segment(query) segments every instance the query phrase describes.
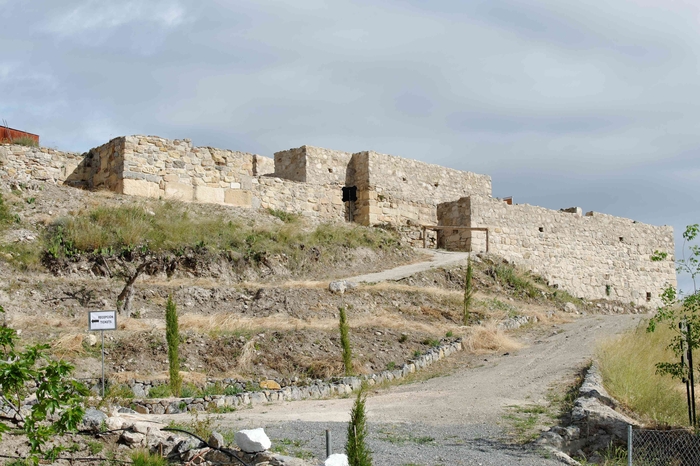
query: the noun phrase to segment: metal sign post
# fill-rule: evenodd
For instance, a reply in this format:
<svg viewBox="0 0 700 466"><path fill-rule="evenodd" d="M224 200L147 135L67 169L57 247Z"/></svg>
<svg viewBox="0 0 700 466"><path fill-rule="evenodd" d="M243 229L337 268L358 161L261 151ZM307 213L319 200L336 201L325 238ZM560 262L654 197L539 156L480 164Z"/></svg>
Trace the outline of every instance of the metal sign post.
<svg viewBox="0 0 700 466"><path fill-rule="evenodd" d="M117 326L117 313L116 309L111 311L89 311L88 325L89 331L101 331L101 337L102 367L101 390L101 395L104 399L105 387L104 354L104 330L116 330Z"/></svg>

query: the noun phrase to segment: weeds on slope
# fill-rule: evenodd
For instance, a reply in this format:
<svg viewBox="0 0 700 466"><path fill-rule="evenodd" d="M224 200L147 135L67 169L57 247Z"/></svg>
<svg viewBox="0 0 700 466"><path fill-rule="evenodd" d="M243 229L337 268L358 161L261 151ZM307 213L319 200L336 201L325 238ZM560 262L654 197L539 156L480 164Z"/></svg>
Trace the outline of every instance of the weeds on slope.
<svg viewBox="0 0 700 466"><path fill-rule="evenodd" d="M683 385L669 376L663 376L656 373L656 363L660 361L673 361L675 357L666 346L672 335L670 330L664 327L658 327L654 333L646 333L646 322L642 322L637 328L624 334L601 343L597 349L596 355L606 388L612 396L647 422L656 425L668 425L675 426L686 425L688 421L684 389Z"/></svg>

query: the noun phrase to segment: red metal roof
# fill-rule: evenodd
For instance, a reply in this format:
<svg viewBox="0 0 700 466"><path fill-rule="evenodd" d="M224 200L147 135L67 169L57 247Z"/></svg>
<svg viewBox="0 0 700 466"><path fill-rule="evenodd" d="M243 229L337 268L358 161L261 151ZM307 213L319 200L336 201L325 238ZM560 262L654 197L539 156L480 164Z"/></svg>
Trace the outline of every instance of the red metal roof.
<svg viewBox="0 0 700 466"><path fill-rule="evenodd" d="M3 126L0 126L0 142L4 142L6 143L21 138L29 138L39 143L39 135Z"/></svg>

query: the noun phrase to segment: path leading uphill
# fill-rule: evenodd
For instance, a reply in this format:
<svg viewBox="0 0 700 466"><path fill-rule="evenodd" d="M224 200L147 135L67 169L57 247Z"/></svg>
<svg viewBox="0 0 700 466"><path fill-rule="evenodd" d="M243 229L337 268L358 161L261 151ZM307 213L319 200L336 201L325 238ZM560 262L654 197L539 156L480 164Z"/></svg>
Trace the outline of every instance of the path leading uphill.
<svg viewBox="0 0 700 466"><path fill-rule="evenodd" d="M402 279L423 271L438 267L442 267L463 261L466 261L470 253L466 252L452 252L443 250L429 249L425 249L420 252L424 252L428 255L432 256L430 260L423 261L398 267L384 271L346 278L346 280L358 283L364 282L369 283L375 283L383 281L393 281Z"/></svg>
<svg viewBox="0 0 700 466"><path fill-rule="evenodd" d="M637 325L643 317L638 315L595 316L580 317L572 322L544 329L536 329L524 338L525 348L511 354L485 356L475 361L473 357L461 352L450 357L457 368L449 375L435 378L419 383L394 387L370 394L367 403L371 447L375 452L375 464L383 466L424 465L481 465L486 466L559 464L556 460L543 458L540 454L503 441L502 421L508 406L546 402L547 389L566 382L592 355L597 341ZM336 439L336 449L342 449L353 398L342 399L310 400L258 406L223 415L219 421L229 428L258 427L262 425L273 439L287 439L299 442L320 458L324 457L324 431L329 428ZM185 416L162 416L164 422Z"/></svg>

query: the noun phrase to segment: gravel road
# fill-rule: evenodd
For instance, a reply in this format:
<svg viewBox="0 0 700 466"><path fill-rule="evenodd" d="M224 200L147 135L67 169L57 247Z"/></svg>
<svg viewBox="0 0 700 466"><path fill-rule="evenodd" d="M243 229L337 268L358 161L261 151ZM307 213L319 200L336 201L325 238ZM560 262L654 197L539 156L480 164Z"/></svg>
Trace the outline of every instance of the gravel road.
<svg viewBox="0 0 700 466"><path fill-rule="evenodd" d="M569 323L534 330L521 336L526 347L512 354L483 356L475 360L474 356L458 353L450 357L454 369L449 375L371 393L367 402L371 446L375 453L375 464L380 466L435 465L553 465L559 463L525 447L510 445L505 439L503 418L508 406L545 403L548 389L565 383L592 355L597 340L620 332L638 324L642 315L596 315L577 318ZM226 428L264 427L272 439L291 443L289 451L308 450L318 458L325 458L324 429L330 429L335 439L335 451L341 451L353 398L342 399L310 400L258 406L219 416L219 424ZM165 423L171 420L188 421L187 415L160 416Z"/></svg>

